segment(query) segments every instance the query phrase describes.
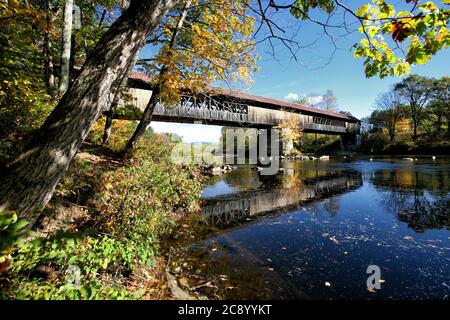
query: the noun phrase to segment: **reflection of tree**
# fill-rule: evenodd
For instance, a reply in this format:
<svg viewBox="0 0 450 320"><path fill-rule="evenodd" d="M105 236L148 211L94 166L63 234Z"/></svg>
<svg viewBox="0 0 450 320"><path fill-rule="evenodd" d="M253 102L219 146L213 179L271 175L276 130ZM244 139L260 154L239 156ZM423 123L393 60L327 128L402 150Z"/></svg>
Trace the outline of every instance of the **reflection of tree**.
<svg viewBox="0 0 450 320"><path fill-rule="evenodd" d="M450 230L450 199L441 199L434 201L429 201L424 197L414 198L413 204L410 208L406 208L402 211L398 212L398 219L406 223L417 232L423 232L429 229L436 229L445 228Z"/></svg>
<svg viewBox="0 0 450 320"><path fill-rule="evenodd" d="M234 170L221 177L228 185L238 190L247 190L260 188L262 184L259 177L258 173L254 171L250 170Z"/></svg>
<svg viewBox="0 0 450 320"><path fill-rule="evenodd" d="M386 172L381 171L375 173L372 183L378 188L387 190L383 194L383 203L388 210L393 212L397 215L399 220L406 223L417 232L423 232L429 229L438 229L443 228L450 229L450 199L448 196L450 189L448 184L449 180L449 176L448 172L441 172L437 174L427 174L420 172L396 171Z"/></svg>

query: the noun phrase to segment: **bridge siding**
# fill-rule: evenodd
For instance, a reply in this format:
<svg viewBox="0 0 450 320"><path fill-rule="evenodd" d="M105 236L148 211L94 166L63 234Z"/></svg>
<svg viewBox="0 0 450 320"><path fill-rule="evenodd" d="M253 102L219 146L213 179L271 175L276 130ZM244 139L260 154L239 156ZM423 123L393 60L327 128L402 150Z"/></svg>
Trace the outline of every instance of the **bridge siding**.
<svg viewBox="0 0 450 320"><path fill-rule="evenodd" d="M275 126L285 121L294 119L305 132L318 132L339 134L352 133L359 133L359 124L351 122L345 122L345 127L321 124L313 123L313 116L282 110L270 109L248 105L248 114L237 113L221 110L215 110L177 106L176 107L166 108L159 103L155 108L153 115L154 121L178 121L182 122L205 121L213 124L224 125L236 124L236 126L243 125L252 127ZM133 105L143 112L151 96L151 91L137 88L131 88L129 92L133 98Z"/></svg>

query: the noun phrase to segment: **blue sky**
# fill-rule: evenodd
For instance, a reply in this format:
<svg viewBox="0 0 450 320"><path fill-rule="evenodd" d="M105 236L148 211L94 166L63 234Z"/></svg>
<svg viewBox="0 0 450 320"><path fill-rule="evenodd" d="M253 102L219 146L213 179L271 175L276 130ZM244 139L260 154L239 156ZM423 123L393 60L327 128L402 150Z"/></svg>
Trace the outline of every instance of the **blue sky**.
<svg viewBox="0 0 450 320"><path fill-rule="evenodd" d="M289 96L305 96L313 93L322 94L328 89L333 90L340 110L349 111L355 116L359 118L367 116L371 113L373 104L377 95L388 90L392 85L401 80L397 78L366 78L364 74L363 60L353 58L352 45L361 40L361 35L355 33L339 37L343 30L338 30L333 35L338 39L336 42L339 49L332 56L333 46L329 38L323 34L322 28L309 22L301 22L291 17L288 12L276 13L271 17L287 30L292 30L296 33L287 32L286 36L291 37L306 47L297 53L300 62L294 61L288 50L280 43L275 43L275 57L271 53L271 48L267 42L261 43L257 49L260 58L258 65L260 69L253 77L253 84L246 91L253 94L284 100ZM186 142L205 141L217 141L220 136L220 127L211 126L159 123L153 122L152 127L158 132L173 132L183 136ZM438 53L425 65L413 67L411 72L431 77L437 77L448 76L450 72L450 49ZM260 33L259 38L264 37L264 33Z"/></svg>

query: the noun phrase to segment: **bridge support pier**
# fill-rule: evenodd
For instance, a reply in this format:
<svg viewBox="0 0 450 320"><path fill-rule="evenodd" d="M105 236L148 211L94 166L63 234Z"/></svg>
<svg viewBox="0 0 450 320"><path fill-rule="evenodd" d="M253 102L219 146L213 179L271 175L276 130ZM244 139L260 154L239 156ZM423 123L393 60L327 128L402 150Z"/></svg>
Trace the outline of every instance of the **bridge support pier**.
<svg viewBox="0 0 450 320"><path fill-rule="evenodd" d="M348 152L356 151L359 146L360 146L361 142L361 138L359 134L346 134L342 136L342 147L343 151Z"/></svg>

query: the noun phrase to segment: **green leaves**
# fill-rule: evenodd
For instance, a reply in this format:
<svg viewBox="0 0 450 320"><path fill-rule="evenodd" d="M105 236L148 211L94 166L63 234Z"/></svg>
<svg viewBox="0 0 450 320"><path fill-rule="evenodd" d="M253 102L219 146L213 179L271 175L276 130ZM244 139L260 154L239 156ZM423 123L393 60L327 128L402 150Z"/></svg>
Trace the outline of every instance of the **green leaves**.
<svg viewBox="0 0 450 320"><path fill-rule="evenodd" d="M327 13L331 13L335 7L334 2L335 1L325 0L296 0L294 5L290 10L291 14L297 18L304 19L306 19L309 13L310 9L314 9L317 8L321 9Z"/></svg>
<svg viewBox="0 0 450 320"><path fill-rule="evenodd" d="M445 5L449 1L443 1L444 5L431 1L409 6L409 10L405 10L405 5L382 0L373 0L358 8L349 15L356 18L356 23L360 24L358 30L362 37L361 41L354 46L354 57L364 59L365 73L367 77L378 76L382 78L389 76L400 76L410 71L411 66L428 62L434 54L450 45L448 26L450 11ZM291 10L291 14L300 19L306 19L310 13L310 9L318 8L328 13L334 9L334 1L319 1L297 0L295 6ZM420 3L416 0L408 0L407 3ZM346 7L345 11L350 9Z"/></svg>

